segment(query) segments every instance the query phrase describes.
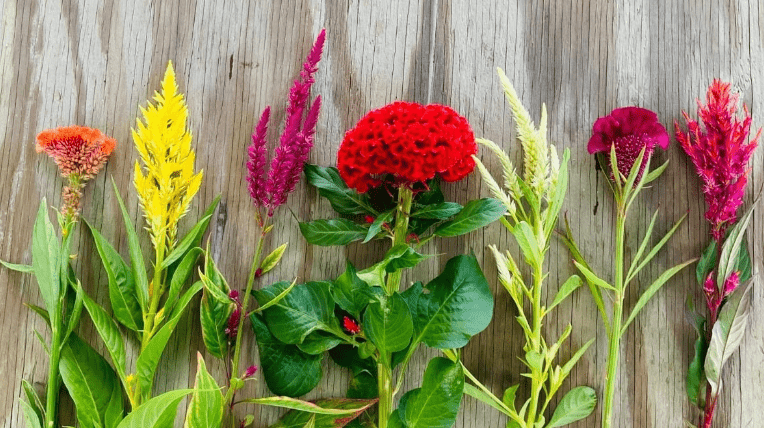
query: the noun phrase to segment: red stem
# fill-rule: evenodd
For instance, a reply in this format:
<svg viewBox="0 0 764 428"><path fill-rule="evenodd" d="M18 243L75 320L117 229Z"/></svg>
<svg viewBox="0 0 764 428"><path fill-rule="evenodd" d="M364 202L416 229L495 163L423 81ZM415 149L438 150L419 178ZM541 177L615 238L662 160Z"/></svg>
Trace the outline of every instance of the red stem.
<svg viewBox="0 0 764 428"><path fill-rule="evenodd" d="M716 404L718 396L712 396L711 384L706 384L706 397L703 415L701 415L701 428L711 428ZM709 315L709 319L705 326L706 342L710 344L714 324L717 322L718 308L714 311L710 311ZM718 270L721 256L722 239L721 237L716 241L717 261L716 265ZM718 286L716 291L718 292Z"/></svg>

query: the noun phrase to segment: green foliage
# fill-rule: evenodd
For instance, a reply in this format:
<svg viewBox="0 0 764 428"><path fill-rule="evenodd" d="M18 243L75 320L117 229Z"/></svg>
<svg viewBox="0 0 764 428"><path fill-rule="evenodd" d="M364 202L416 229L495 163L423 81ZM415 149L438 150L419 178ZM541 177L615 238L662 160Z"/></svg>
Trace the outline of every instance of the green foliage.
<svg viewBox="0 0 764 428"><path fill-rule="evenodd" d="M324 246L346 245L352 242L360 240L365 238L368 232L368 228L346 219L334 219L330 220L317 220L309 222L302 222L299 224L300 230L307 242L313 245Z"/></svg>
<svg viewBox="0 0 764 428"><path fill-rule="evenodd" d="M313 403L303 402L296 400L287 401L278 396L266 399L247 400L262 404L275 405L292 409L283 416L272 428L303 428L307 426L312 426L316 428L342 428L359 416L366 410L374 404L376 400L365 400L338 398L317 400Z"/></svg>
<svg viewBox="0 0 764 428"><path fill-rule="evenodd" d="M407 268L413 267L428 257L419 253L404 243L392 247L385 255L383 260L362 271L358 272L358 277L363 281L372 286L384 287L385 279L388 274Z"/></svg>
<svg viewBox="0 0 764 428"><path fill-rule="evenodd" d="M269 254L264 258L261 264L261 274L265 274L274 268L278 264L282 257L287 247L288 243L285 243L278 247Z"/></svg>
<svg viewBox="0 0 764 428"><path fill-rule="evenodd" d="M49 217L46 200L42 199L33 229L32 250L32 264L37 282L48 313L55 313L59 309L58 304L59 296L63 293L61 276L61 245Z"/></svg>
<svg viewBox="0 0 764 428"><path fill-rule="evenodd" d="M505 214L506 208L498 199L485 198L468 202L454 217L453 219L442 224L435 229L435 235L442 237L450 237L462 235L484 227L497 220Z"/></svg>
<svg viewBox="0 0 764 428"><path fill-rule="evenodd" d="M592 413L596 405L596 393L592 388L584 386L579 386L569 391L561 400L555 410L552 417L545 427L550 428L561 427L585 418Z"/></svg>
<svg viewBox="0 0 764 428"><path fill-rule="evenodd" d="M367 306L373 296L370 286L358 277L355 267L348 261L346 264L346 269L344 273L333 282L331 289L334 300L339 307L353 315L359 320L361 311Z"/></svg>
<svg viewBox="0 0 764 428"><path fill-rule="evenodd" d="M377 213L371 206L366 195L356 193L353 189L349 189L339 175L338 170L332 167L322 167L310 164L305 164L304 170L307 182L319 190L319 195L329 200L334 210L341 214L347 215L364 214L377 215Z"/></svg>
<svg viewBox="0 0 764 428"><path fill-rule="evenodd" d="M459 408L464 388L464 374L460 364L443 357L437 357L430 360L425 371L421 387L407 392L401 399L398 412L403 425L408 428L448 428L454 425Z"/></svg>
<svg viewBox="0 0 764 428"><path fill-rule="evenodd" d="M200 306L200 321L203 339L206 347L212 355L222 359L227 352L229 344L229 340L226 331L229 318L235 309L235 303L228 297L230 289L227 283L212 259L208 250L205 255L204 274L200 275L204 289Z"/></svg>
<svg viewBox="0 0 764 428"><path fill-rule="evenodd" d="M189 389L171 391L160 395L149 400L127 415L116 428L172 428L174 420L176 416L178 406L185 396L186 396L194 391Z"/></svg>
<svg viewBox="0 0 764 428"><path fill-rule="evenodd" d="M136 293L136 298L143 313L146 313L149 305L148 279L140 246L139 239L131 222L131 218L117 189L116 184L112 177L112 183L114 190L122 215L128 242L129 253L131 261L131 267Z"/></svg>
<svg viewBox="0 0 764 428"><path fill-rule="evenodd" d="M197 353L198 364L194 387L187 411L184 428L209 428L220 427L224 413L223 396L216 382L206 369L206 365L200 353Z"/></svg>
<svg viewBox="0 0 764 428"><path fill-rule="evenodd" d="M410 310L404 299L397 292L390 296L380 295L369 304L364 313L363 320L363 328L368 339L375 345L382 355L388 357L394 352L403 350L409 345L413 332L413 323Z"/></svg>

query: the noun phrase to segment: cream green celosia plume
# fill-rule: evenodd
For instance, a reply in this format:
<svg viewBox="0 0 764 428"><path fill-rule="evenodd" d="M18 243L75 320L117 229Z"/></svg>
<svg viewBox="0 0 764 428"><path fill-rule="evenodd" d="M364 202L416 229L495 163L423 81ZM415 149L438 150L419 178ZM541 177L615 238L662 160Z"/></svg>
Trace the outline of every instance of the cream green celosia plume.
<svg viewBox="0 0 764 428"><path fill-rule="evenodd" d="M178 92L173 67L170 61L161 85L161 93L156 92L154 98L156 105L149 103L145 109L141 108L143 120L137 118L137 129L132 129L132 136L143 163L143 169L136 159L134 182L153 242L155 246L166 244L171 248L176 241L178 220L187 212L192 199L199 189L202 178L202 172L194 173L195 152L191 148L192 134L186 127L188 112L183 95Z"/></svg>

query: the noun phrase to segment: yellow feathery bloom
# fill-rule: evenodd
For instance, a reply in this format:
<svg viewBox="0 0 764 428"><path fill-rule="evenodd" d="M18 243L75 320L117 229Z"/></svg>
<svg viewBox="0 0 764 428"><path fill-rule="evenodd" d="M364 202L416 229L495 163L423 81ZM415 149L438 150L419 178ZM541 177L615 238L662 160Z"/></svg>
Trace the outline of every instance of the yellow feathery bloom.
<svg viewBox="0 0 764 428"><path fill-rule="evenodd" d="M161 85L161 93L155 92L154 99L156 105L149 103L145 109L141 108L143 119L137 118L137 129L132 129L132 136L144 166L136 159L134 182L153 242L155 246L167 244L171 248L175 243L177 236L177 223L188 209L192 199L199 189L203 172L194 173L195 152L191 148L192 134L186 127L188 112L183 95L178 93L173 67L170 61Z"/></svg>

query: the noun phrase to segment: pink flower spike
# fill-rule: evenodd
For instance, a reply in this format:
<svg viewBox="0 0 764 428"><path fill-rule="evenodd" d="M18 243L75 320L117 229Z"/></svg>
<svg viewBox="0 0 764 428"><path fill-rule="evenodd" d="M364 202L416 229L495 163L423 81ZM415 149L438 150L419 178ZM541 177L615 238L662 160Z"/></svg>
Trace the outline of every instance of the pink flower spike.
<svg viewBox="0 0 764 428"><path fill-rule="evenodd" d="M615 146L618 172L627 176L643 148L645 152L637 180L640 178L647 164L656 144L666 151L669 144L669 138L665 127L659 122L656 114L649 110L637 107L625 107L615 109L608 115L597 119L593 125L592 134L587 147L590 154L605 153L608 157L612 146Z"/></svg>
<svg viewBox="0 0 764 428"><path fill-rule="evenodd" d="M241 318L241 307L237 305L236 309L232 313L228 320L227 326L224 331L227 336L231 339L235 339L238 333L238 329Z"/></svg>
<svg viewBox="0 0 764 428"><path fill-rule="evenodd" d="M252 136L252 143L248 149L247 174L248 189L255 206L260 207L265 206L267 202L265 167L267 160L267 150L266 146L267 136L267 127L270 116L270 105L264 109L264 110Z"/></svg>
<svg viewBox="0 0 764 428"><path fill-rule="evenodd" d="M257 370L258 370L257 366L253 365L247 368L244 374L243 379L247 379L253 377Z"/></svg>
<svg viewBox="0 0 764 428"><path fill-rule="evenodd" d="M737 210L742 203L747 183L748 162L758 143L761 128L752 140L746 142L750 133L751 117L745 105L742 121L736 116L738 99L738 94L731 94L731 85L715 78L708 89L705 106L698 100L698 115L706 129L702 130L700 124L683 112L683 116L687 125L687 132L683 132L675 121L675 135L683 149L691 159L703 183L703 190L708 208L704 215L711 225L711 236L720 244L724 237L727 229L737 221Z"/></svg>
<svg viewBox="0 0 764 428"><path fill-rule="evenodd" d="M731 294L738 286L740 282L740 271L735 271L725 280L723 288L723 294L725 297Z"/></svg>
<svg viewBox="0 0 764 428"><path fill-rule="evenodd" d="M704 283L703 289L704 293L708 296L715 294L716 290L716 284L714 278L714 273L713 271L708 274Z"/></svg>

